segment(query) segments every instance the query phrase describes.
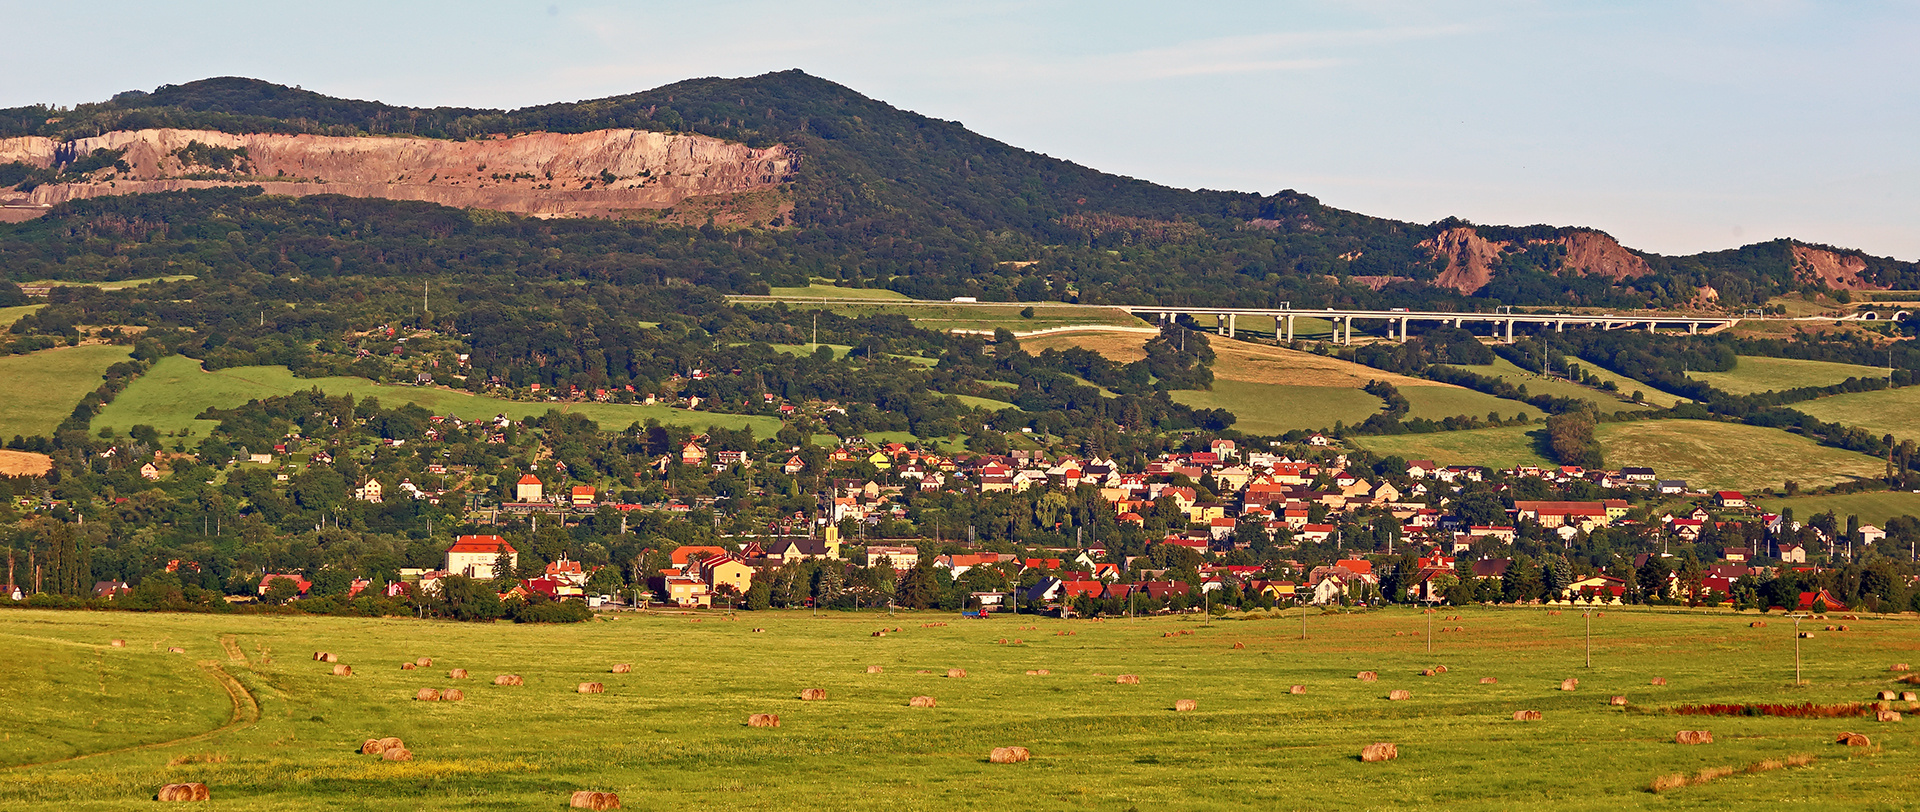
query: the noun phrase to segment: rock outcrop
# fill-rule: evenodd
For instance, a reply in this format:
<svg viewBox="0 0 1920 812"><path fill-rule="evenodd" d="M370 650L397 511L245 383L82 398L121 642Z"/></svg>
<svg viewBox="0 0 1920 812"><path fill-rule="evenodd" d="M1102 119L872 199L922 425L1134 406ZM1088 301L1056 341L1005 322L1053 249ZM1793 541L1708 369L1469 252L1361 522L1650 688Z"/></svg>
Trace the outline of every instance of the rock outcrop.
<svg viewBox="0 0 1920 812"><path fill-rule="evenodd" d="M669 208L688 198L768 189L792 178L797 158L782 144L760 149L705 136L616 129L575 134L541 133L463 141L416 138L224 133L198 130L150 129L112 132L67 143L39 137L0 139L0 163L17 162L43 167L69 163L101 149L120 150L125 169L110 167L91 172L83 180L40 185L15 203L50 204L86 197L255 184L276 195L330 194L432 202L455 207L477 207L545 217L618 217L625 211Z"/></svg>
<svg viewBox="0 0 1920 812"><path fill-rule="evenodd" d="M1644 260L1605 233L1594 231L1575 231L1551 240L1529 240L1522 243L1487 239L1472 227L1458 226L1446 229L1420 244L1437 259L1444 259L1447 264L1434 281L1435 285L1454 289L1464 294L1471 294L1486 286L1492 280L1493 268L1504 255L1537 245L1558 244L1565 248L1564 257L1556 272L1602 276L1615 281L1639 277L1651 273L1652 269Z"/></svg>
<svg viewBox="0 0 1920 812"><path fill-rule="evenodd" d="M1791 246L1793 272L1797 281L1806 282L1823 281L1828 288L1836 290L1883 290L1887 287L1862 278L1860 274L1868 268L1865 260L1857 256L1840 254L1832 251L1795 244Z"/></svg>

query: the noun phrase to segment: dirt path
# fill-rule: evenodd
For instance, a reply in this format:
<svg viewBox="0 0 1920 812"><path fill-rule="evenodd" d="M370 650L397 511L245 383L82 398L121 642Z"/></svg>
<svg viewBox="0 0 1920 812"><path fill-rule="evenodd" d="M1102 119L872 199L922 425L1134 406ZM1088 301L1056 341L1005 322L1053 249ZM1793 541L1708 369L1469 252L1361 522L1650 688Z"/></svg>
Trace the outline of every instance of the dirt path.
<svg viewBox="0 0 1920 812"><path fill-rule="evenodd" d="M229 720L220 726L205 732L171 740L96 752L36 763L16 765L0 771L18 770L67 763L104 756L166 747L209 739L224 733L252 726L260 720L260 710L257 700L238 680L221 668L217 661L207 660L198 663L208 676L227 692L232 706L232 711ZM228 638L222 638L223 645L229 644Z"/></svg>
<svg viewBox="0 0 1920 812"><path fill-rule="evenodd" d="M244 665L249 663L244 652L238 644L235 635L222 635L219 639L221 645L227 653L229 661L237 662Z"/></svg>

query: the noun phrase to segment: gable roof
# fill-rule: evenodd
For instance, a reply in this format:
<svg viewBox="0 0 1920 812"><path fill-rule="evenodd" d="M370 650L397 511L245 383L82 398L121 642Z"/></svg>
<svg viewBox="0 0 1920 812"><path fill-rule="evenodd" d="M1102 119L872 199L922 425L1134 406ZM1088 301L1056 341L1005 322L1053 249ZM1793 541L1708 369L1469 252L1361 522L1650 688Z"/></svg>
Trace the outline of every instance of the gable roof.
<svg viewBox="0 0 1920 812"><path fill-rule="evenodd" d="M503 546L508 554L518 553L516 549L499 535L462 535L457 537L455 543L447 549L447 553L497 553Z"/></svg>

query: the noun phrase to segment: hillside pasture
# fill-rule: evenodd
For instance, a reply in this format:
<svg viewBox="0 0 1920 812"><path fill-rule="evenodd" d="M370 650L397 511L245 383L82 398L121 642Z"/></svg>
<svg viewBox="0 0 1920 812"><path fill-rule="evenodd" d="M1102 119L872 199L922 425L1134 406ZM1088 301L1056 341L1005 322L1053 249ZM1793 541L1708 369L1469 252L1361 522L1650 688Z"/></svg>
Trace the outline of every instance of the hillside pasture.
<svg viewBox="0 0 1920 812"><path fill-rule="evenodd" d="M1536 425L1416 434L1381 436L1364 436L1349 438L1352 444L1384 456L1398 456L1405 460L1429 460L1441 465L1473 465L1499 469L1531 465L1544 466L1553 464L1539 453L1538 437L1544 430Z"/></svg>
<svg viewBox="0 0 1920 812"><path fill-rule="evenodd" d="M1768 498L1757 500L1763 509L1776 513L1789 508L1793 509L1796 520L1803 521L1817 513L1830 512L1840 519L1840 526L1845 527L1845 517L1851 515L1858 516L1862 524L1870 524L1884 528L1888 519L1897 516L1920 516L1920 494L1904 491L1869 491L1857 493Z"/></svg>
<svg viewBox="0 0 1920 812"><path fill-rule="evenodd" d="M1836 395L1792 404L1792 408L1822 420L1865 429L1876 435L1893 434L1896 438L1920 440L1920 386Z"/></svg>
<svg viewBox="0 0 1920 812"><path fill-rule="evenodd" d="M151 425L161 432L186 432L202 438L218 423L196 417L209 408L231 409L251 401L317 388L333 396L350 394L357 398L377 397L387 407L413 402L436 414L477 421L503 414L517 420L554 410L581 414L612 431L649 419L700 429L712 426L736 429L751 426L757 434L770 435L779 429L779 421L771 417L716 414L655 405L512 401L434 387L387 385L354 377L297 378L284 366L257 366L204 371L195 359L173 356L163 359L133 383L95 417L92 428L111 427L122 433L137 424Z"/></svg>
<svg viewBox="0 0 1920 812"><path fill-rule="evenodd" d="M1382 400L1356 388L1272 384L1216 379L1211 390L1177 390L1169 393L1175 401L1189 407L1224 409L1236 415L1235 429L1247 433L1276 435L1295 430L1330 430L1338 421L1351 425L1360 423L1385 407Z"/></svg>
<svg viewBox="0 0 1920 812"><path fill-rule="evenodd" d="M1634 388L1650 391L1651 387L1635 383L1628 379L1608 372L1624 390L1618 395L1572 382L1563 377L1546 376L1526 370L1506 359L1496 357L1495 363L1488 365L1452 365L1483 376L1498 378L1515 386L1525 386L1529 395L1542 395L1588 401L1607 413L1650 410L1654 406L1634 403L1629 399ZM1654 390L1651 394L1665 394Z"/></svg>
<svg viewBox="0 0 1920 812"><path fill-rule="evenodd" d="M0 396L0 439L9 439L16 435L31 436L50 436L63 420L68 418L83 397L99 387L107 367L130 358L130 348L116 345L83 345L49 349L23 355L0 356L0 381L4 381L4 396Z"/></svg>
<svg viewBox="0 0 1920 812"><path fill-rule="evenodd" d="M1789 390L1802 387L1820 387L1841 383L1850 378L1888 378L1888 369L1846 363L1752 356L1739 356L1734 369L1726 372L1690 372L1688 376L1731 394L1740 395Z"/></svg>
<svg viewBox="0 0 1920 812"><path fill-rule="evenodd" d="M1067 326L1102 325L1141 327L1148 323L1122 310L1102 306L1054 305L1036 307L1031 319L1020 314L1029 305L1017 303L913 303L891 299L826 296L819 302L789 300L783 303L793 310L823 310L850 317L880 314L895 314L907 317L918 327L935 331L970 330L990 331L1002 328L1018 333ZM773 301L733 298L734 306L761 307L772 305Z"/></svg>
<svg viewBox="0 0 1920 812"><path fill-rule="evenodd" d="M45 307L45 304L29 304L24 305L0 307L0 328L9 327L27 315Z"/></svg>
<svg viewBox="0 0 1920 812"><path fill-rule="evenodd" d="M360 619L6 610L0 617L0 655L13 664L0 714L13 734L0 743L0 807L80 810L149 809L161 783L204 781L218 805L260 810L562 808L574 790L614 791L628 809L728 808L865 810L1350 808L1524 808L1724 810L1763 797L1818 798L1813 807L1902 809L1920 756L1899 726L1862 719L1673 716L1664 709L1690 703L1845 703L1899 687L1885 668L1920 647L1920 623L1872 615L1797 646L1806 683L1795 686L1792 623L1750 629L1751 616L1611 609L1591 619L1592 668L1583 667L1585 622L1578 611L1466 607L1427 652L1427 617L1409 609L1202 621L1194 616L1102 621L1040 619L968 621L942 613L765 612L639 615L562 627ZM1792 754L1815 754L1814 766L1737 776L1657 794L1646 789L1656 776L1754 764ZM366 738L399 736L414 759L395 763L354 753ZM989 749L1013 744L1031 750L1028 764L988 764ZM1359 749L1376 741L1397 743L1398 760L1362 764ZM355 675L336 678L307 652L334 651ZM1878 748L1834 747L1838 730L1865 730ZM461 702L416 702L424 687L464 689ZM1712 729L1714 745L1674 745L1679 729ZM779 728L747 727L752 713L778 713ZM634 651L698 651L698 656L634 659ZM425 656L435 667L405 672L393 664ZM492 674L521 674L522 686L493 687ZM935 709L907 707L920 694L938 697ZM802 688L824 688L826 700L799 701ZM1540 721L1513 722L1520 709L1541 711ZM584 681L604 683L605 693L577 694ZM1411 690L1410 701L1386 702L1388 690ZM609 674L609 664L632 661L632 674ZM1176 714L1175 700L1196 699L1198 709ZM466 668L472 680L448 681L447 669ZM1116 674L1138 675L1139 685L1116 685ZM1561 680L1578 676L1578 691L1559 691Z"/></svg>
<svg viewBox="0 0 1920 812"><path fill-rule="evenodd" d="M804 287L772 287L768 294L775 297L868 300L875 301L907 301L911 298L899 292L881 288L852 288L814 282Z"/></svg>
<svg viewBox="0 0 1920 812"><path fill-rule="evenodd" d="M1695 488L1753 491L1781 487L1789 478L1809 487L1821 487L1860 478L1876 478L1884 474L1884 462L1866 455L1820 445L1811 439L1777 429L1701 420L1651 420L1601 424L1596 431L1609 467L1644 466L1653 468L1661 479L1685 479Z"/></svg>

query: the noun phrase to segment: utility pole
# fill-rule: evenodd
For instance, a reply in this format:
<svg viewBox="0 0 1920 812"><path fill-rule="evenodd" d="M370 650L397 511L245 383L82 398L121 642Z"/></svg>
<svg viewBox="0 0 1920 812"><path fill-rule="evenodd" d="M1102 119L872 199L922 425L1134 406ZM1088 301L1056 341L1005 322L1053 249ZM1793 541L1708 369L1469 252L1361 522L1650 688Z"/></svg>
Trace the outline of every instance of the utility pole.
<svg viewBox="0 0 1920 812"><path fill-rule="evenodd" d="M1434 609L1427 609L1425 613L1426 619L1426 649L1428 654L1432 654L1432 624L1431 622Z"/></svg>
<svg viewBox="0 0 1920 812"><path fill-rule="evenodd" d="M1589 608L1584 614L1586 631L1585 635L1586 651L1585 653L1586 661L1585 667L1591 669L1591 628L1592 610Z"/></svg>
<svg viewBox="0 0 1920 812"><path fill-rule="evenodd" d="M1796 674L1795 685L1802 685L1801 666L1800 642L1801 636L1799 632L1800 623L1802 619L1800 616L1795 616L1795 676Z"/></svg>

